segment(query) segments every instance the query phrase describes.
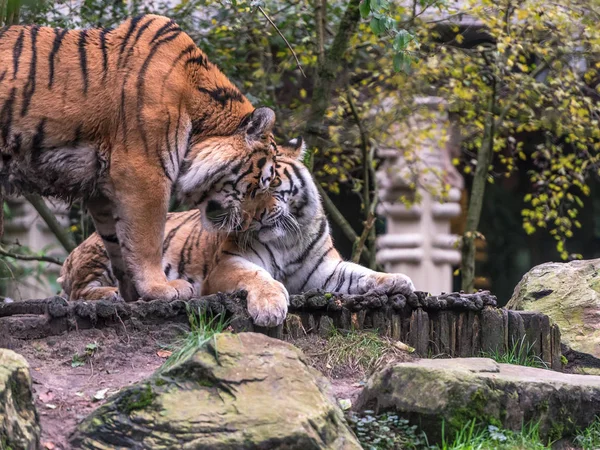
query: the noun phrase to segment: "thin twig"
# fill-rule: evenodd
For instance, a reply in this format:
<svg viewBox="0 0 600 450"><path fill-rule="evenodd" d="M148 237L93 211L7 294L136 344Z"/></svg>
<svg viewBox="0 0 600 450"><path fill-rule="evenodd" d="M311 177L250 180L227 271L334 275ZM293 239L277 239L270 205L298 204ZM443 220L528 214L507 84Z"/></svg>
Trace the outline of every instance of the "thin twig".
<svg viewBox="0 0 600 450"><path fill-rule="evenodd" d="M36 261L52 263L61 266L63 265L63 261L57 258L47 256L39 255L41 256L33 255L23 255L9 252L0 247L0 255L11 258L19 260L28 261Z"/></svg>
<svg viewBox="0 0 600 450"><path fill-rule="evenodd" d="M258 9L273 27L278 33L284 41L287 46L296 60L297 66L301 72L306 79L306 75L296 54L291 45L282 33L277 26L260 5Z"/></svg>

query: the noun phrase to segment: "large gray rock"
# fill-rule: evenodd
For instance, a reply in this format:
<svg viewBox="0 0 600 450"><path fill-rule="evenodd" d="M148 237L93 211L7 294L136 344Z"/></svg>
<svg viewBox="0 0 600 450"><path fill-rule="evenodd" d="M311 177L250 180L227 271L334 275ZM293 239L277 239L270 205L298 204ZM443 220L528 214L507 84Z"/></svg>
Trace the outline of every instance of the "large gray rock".
<svg viewBox="0 0 600 450"><path fill-rule="evenodd" d="M573 350L600 358L600 258L595 260L575 261L567 263L547 263L535 267L527 273L516 287L512 297L507 305L508 309L535 311L541 312L549 316L560 328L563 342Z"/></svg>
<svg viewBox="0 0 600 450"><path fill-rule="evenodd" d="M395 410L402 416L419 424L430 438L438 437L444 421L446 430L461 428L469 420L476 419L486 424L493 424L507 429L520 430L523 424L539 422L541 435L555 439L573 433L578 427L586 428L600 412L600 377L596 376L564 374L555 371L497 363L490 359L482 358L458 358L454 359L437 359L389 365L372 376L355 404L357 410L372 409L377 412Z"/></svg>
<svg viewBox="0 0 600 450"><path fill-rule="evenodd" d="M31 381L28 362L21 356L10 350L0 348L0 449L7 449L18 450L25 449L29 450L38 449L41 432L38 415L34 403L31 387Z"/></svg>
<svg viewBox="0 0 600 450"><path fill-rule="evenodd" d="M200 450L289 449L307 450L316 449L360 450L360 445L345 422L341 410L327 397L325 379L307 365L301 352L290 344L255 333L220 334L203 349L196 352L192 357L169 370L146 381L124 389L82 422L70 440L74 448L91 449L179 449L184 448Z"/></svg>

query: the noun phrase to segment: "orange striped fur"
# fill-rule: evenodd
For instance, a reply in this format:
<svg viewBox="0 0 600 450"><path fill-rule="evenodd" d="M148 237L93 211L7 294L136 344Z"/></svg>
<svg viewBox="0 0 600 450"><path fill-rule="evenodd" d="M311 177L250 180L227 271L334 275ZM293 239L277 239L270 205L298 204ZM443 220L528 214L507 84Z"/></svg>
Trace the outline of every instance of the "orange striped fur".
<svg viewBox="0 0 600 450"><path fill-rule="evenodd" d="M122 295L127 300L189 298L195 290L186 280L167 280L161 265L163 237L169 198L173 189L192 206L202 210L205 230L235 231L243 229L252 214L251 194L267 190L274 175L276 148L272 136L275 115L268 107L256 109L172 20L160 16L147 15L129 19L114 29L66 30L35 26L11 26L0 29L0 188L5 192L31 192L68 199L81 198L85 200L107 252Z"/></svg>

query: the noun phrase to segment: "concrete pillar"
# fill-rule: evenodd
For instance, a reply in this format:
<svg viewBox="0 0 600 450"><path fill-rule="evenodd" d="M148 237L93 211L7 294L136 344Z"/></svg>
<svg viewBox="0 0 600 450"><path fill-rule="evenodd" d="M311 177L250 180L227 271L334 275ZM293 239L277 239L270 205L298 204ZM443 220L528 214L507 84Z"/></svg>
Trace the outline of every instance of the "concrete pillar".
<svg viewBox="0 0 600 450"><path fill-rule="evenodd" d="M394 130L393 139L380 145L379 155L384 161L378 174L379 204L378 213L387 219L387 233L378 238L377 260L390 272L402 272L411 277L417 289L435 294L452 291L452 272L460 263L460 252L457 246L458 237L450 233L450 220L461 213L460 198L464 180L451 163L452 155L458 148L458 136L445 110L443 100L435 96L416 99L417 110Z"/></svg>
<svg viewBox="0 0 600 450"><path fill-rule="evenodd" d="M11 213L11 218L5 220L5 228L3 243L8 250L15 250L15 243L27 247L35 253L45 249L47 256L66 257L66 252L32 206L22 197L12 197L7 200ZM56 294L59 288L55 281L59 274L60 267L54 264L22 261L16 261L15 264L21 269L28 269L32 273L22 277L18 270L3 280L5 287L4 295L16 300L36 298L44 298ZM61 224L68 227L68 207L63 203L56 201L51 202L46 200L47 204L54 213Z"/></svg>

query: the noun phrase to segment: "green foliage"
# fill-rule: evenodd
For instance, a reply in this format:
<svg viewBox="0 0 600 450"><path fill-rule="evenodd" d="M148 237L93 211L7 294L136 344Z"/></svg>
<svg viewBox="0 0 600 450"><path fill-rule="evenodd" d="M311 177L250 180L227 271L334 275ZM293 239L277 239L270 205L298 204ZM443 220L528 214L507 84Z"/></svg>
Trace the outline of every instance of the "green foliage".
<svg viewBox="0 0 600 450"><path fill-rule="evenodd" d="M518 449L523 450L550 449L550 446L545 444L541 439L539 435L539 430L537 425L524 426L520 433L507 430L502 430L495 426L491 425L484 427L476 425L476 421L471 421L466 423L450 440L444 437L441 446L437 447L441 450L511 450Z"/></svg>
<svg viewBox="0 0 600 450"><path fill-rule="evenodd" d="M534 343L527 344L525 341L525 336L518 341L514 342L504 351L497 350L490 352L483 352L482 357L490 358L499 363L518 365L531 367L548 369L547 364L533 351Z"/></svg>
<svg viewBox="0 0 600 450"><path fill-rule="evenodd" d="M228 322L223 315L210 316L207 311L199 308L195 311L188 307L188 318L190 330L185 333L184 337L175 342L171 347L175 349L172 354L159 369L158 373L162 372L174 366L190 357L199 349L205 346L216 335L225 331L228 326Z"/></svg>
<svg viewBox="0 0 600 450"><path fill-rule="evenodd" d="M91 361L94 356L99 348L99 344L96 342L87 344L83 353L76 353L72 356L71 367L75 368L78 367L85 366L87 362Z"/></svg>
<svg viewBox="0 0 600 450"><path fill-rule="evenodd" d="M348 422L365 450L385 450L408 449L428 448L427 439L423 433L418 431L417 426L413 426L409 425L409 421L401 418L397 415L388 412L377 415L372 411L365 411L361 413L349 412L346 417Z"/></svg>
<svg viewBox="0 0 600 450"><path fill-rule="evenodd" d="M600 448L600 418L596 417L594 421L585 430L579 431L574 439L574 444L580 447L584 450L595 450Z"/></svg>

